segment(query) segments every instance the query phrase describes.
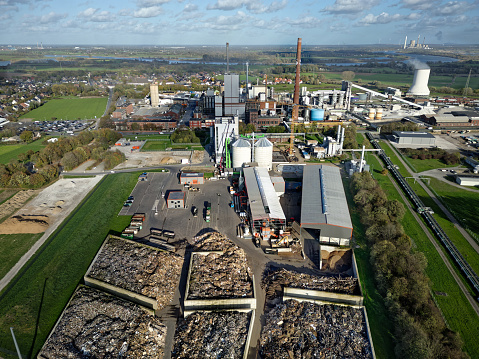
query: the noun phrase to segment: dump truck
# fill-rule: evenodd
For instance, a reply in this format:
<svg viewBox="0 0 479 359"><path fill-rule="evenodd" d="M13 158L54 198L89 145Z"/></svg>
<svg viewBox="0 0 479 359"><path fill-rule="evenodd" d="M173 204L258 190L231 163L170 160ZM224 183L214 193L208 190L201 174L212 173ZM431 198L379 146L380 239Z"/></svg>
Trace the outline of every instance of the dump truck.
<svg viewBox="0 0 479 359"><path fill-rule="evenodd" d="M163 231L163 236L167 238L173 239L175 238L175 234L174 231L164 230Z"/></svg>
<svg viewBox="0 0 479 359"><path fill-rule="evenodd" d="M127 239L132 239L134 238L134 234L132 233L126 232L124 230L121 234L121 237Z"/></svg>
<svg viewBox="0 0 479 359"><path fill-rule="evenodd" d="M156 236L162 236L163 232L162 230L154 228L150 228L150 234Z"/></svg>

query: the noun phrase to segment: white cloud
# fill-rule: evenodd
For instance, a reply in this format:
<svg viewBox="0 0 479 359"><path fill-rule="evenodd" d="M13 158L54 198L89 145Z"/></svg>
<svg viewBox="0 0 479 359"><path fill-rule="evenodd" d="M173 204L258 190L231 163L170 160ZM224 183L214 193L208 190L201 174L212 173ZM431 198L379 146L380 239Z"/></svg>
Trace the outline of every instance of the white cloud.
<svg viewBox="0 0 479 359"><path fill-rule="evenodd" d="M0 15L0 21L5 21L11 19L11 15L9 14L3 13L5 14Z"/></svg>
<svg viewBox="0 0 479 359"><path fill-rule="evenodd" d="M368 10L375 6L381 2L378 0L336 0L334 4L325 8L320 11L335 14L356 14L361 12L365 10Z"/></svg>
<svg viewBox="0 0 479 359"><path fill-rule="evenodd" d="M55 22L56 22L67 17L69 15L65 13L62 14L58 13L52 12L42 15L38 20L39 23L44 24Z"/></svg>
<svg viewBox="0 0 479 359"><path fill-rule="evenodd" d="M137 4L139 8L150 7L161 5L169 2L171 0L137 0Z"/></svg>
<svg viewBox="0 0 479 359"><path fill-rule="evenodd" d="M196 4L188 3L190 4L186 4L183 10L183 12L191 12L196 11L198 10L198 6Z"/></svg>
<svg viewBox="0 0 479 359"><path fill-rule="evenodd" d="M442 5L443 6L438 7L433 11L433 15L440 16L449 16L463 14L468 12L473 9L474 9L475 5L465 1L460 2L458 1L451 1L447 3Z"/></svg>
<svg viewBox="0 0 479 359"><path fill-rule="evenodd" d="M402 0L401 3L402 7L411 9L416 10L427 10L433 8L437 8L439 5L439 1L435 0Z"/></svg>
<svg viewBox="0 0 479 359"><path fill-rule="evenodd" d="M301 17L296 19L292 19L288 18L284 19L284 23L289 25L293 27L315 28L321 26L321 21L318 19L314 17L310 16L304 16L306 17Z"/></svg>
<svg viewBox="0 0 479 359"><path fill-rule="evenodd" d="M369 14L364 17L357 22L357 25L364 26L374 25L379 24L387 24L391 22L401 20L402 16L398 14L391 15L385 12L380 13L382 14L377 15Z"/></svg>
<svg viewBox="0 0 479 359"><path fill-rule="evenodd" d="M97 22L109 22L115 20L115 16L111 13L107 11L99 11L99 9L95 8L88 8L78 14L78 17L82 18L88 21Z"/></svg>
<svg viewBox="0 0 479 359"><path fill-rule="evenodd" d="M214 4L208 5L207 10L218 10L229 11L237 9L244 7L249 11L256 14L276 12L284 8L287 4L287 0L274 1L267 5L259 0L219 0Z"/></svg>
<svg viewBox="0 0 479 359"><path fill-rule="evenodd" d="M159 6L153 6L149 7L141 8L133 12L133 17L140 18L148 18L155 17L159 16L162 12L162 8Z"/></svg>

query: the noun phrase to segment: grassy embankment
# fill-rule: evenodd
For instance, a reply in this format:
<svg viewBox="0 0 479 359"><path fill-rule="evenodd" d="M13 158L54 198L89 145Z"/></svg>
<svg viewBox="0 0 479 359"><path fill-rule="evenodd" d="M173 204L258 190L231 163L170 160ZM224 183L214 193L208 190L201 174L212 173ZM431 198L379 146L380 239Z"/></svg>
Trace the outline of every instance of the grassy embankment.
<svg viewBox="0 0 479 359"><path fill-rule="evenodd" d="M20 153L24 153L30 150L35 152L40 150L44 148L43 141L50 137L45 137L47 138L42 138L27 144L22 144L8 145L4 144L0 145L0 163L6 164L10 162L10 160L17 158Z"/></svg>
<svg viewBox="0 0 479 359"><path fill-rule="evenodd" d="M363 225L360 220L360 216L354 205L352 194L349 188L350 183L349 179L343 179L344 184L354 230L354 238L358 246L354 251L357 263L360 280L364 298L364 304L366 308L375 352L377 358L395 358L393 336L393 329L392 324L388 318L388 314L384 304L384 300L377 290L372 266L370 260L370 255L365 236L365 230Z"/></svg>
<svg viewBox="0 0 479 359"><path fill-rule="evenodd" d="M8 272L17 262L32 246L44 233L34 234L30 234L0 234L0 278L3 278Z"/></svg>
<svg viewBox="0 0 479 359"><path fill-rule="evenodd" d="M27 118L40 121L45 120L49 121L53 118L60 120L92 119L96 117L101 117L105 110L107 103L107 97L101 98L70 98L52 99L47 102L38 108L31 111L19 118L22 119Z"/></svg>
<svg viewBox="0 0 479 359"><path fill-rule="evenodd" d="M117 217L124 200L135 186L139 173L123 173L108 176L98 184L95 188L50 237L42 247L0 295L0 347L11 351L15 351L9 328L13 327L22 353L31 357L38 352L76 287L81 281L90 263L109 232L117 234L128 225L130 217ZM43 303L41 301L44 290Z"/></svg>
<svg viewBox="0 0 479 359"><path fill-rule="evenodd" d="M427 193L425 190L420 184L409 179L409 184L411 187L421 199L425 206L431 207L434 212L434 217L439 224L476 273L479 273L479 255L450 220L447 217L441 209ZM411 175L400 162L395 151L387 144L383 142L380 142L381 147L385 150L386 154L390 157L393 163L399 166L399 170L404 177L410 177ZM466 195L465 202L460 203L465 207L470 208L475 208L476 203L472 197L467 197ZM463 275L461 271L461 276ZM469 286L468 281L467 284Z"/></svg>
<svg viewBox="0 0 479 359"><path fill-rule="evenodd" d="M402 223L406 233L411 237L414 247L425 254L428 262L426 273L430 280L431 292L449 327L460 334L464 342L464 349L472 358L479 357L479 344L475 333L479 332L479 319L470 304L452 275L444 264L439 254L426 236L424 232L415 219L410 211L407 211ZM391 182L392 178L384 176L379 173L382 165L374 156L368 156L368 163L371 163L375 169L374 177L377 179L388 195L388 199L396 199L405 204L397 191ZM390 156L394 164L400 161Z"/></svg>

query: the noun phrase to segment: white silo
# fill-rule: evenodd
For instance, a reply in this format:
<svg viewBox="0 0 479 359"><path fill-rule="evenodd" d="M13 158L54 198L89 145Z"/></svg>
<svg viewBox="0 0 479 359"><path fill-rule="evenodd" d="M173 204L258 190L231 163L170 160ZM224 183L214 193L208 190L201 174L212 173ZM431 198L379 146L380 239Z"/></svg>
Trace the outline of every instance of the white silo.
<svg viewBox="0 0 479 359"><path fill-rule="evenodd" d="M415 96L429 96L430 92L428 87L428 83L430 72L430 68L424 68L420 69L416 69L415 72L413 82L407 94Z"/></svg>
<svg viewBox="0 0 479 359"><path fill-rule="evenodd" d="M267 138L263 137L255 143L254 148L254 154L255 162L257 162L259 167L264 167L271 171L272 167L273 145Z"/></svg>
<svg viewBox="0 0 479 359"><path fill-rule="evenodd" d="M240 138L232 144L232 168L240 168L245 163L251 162L251 147L250 143L246 140Z"/></svg>

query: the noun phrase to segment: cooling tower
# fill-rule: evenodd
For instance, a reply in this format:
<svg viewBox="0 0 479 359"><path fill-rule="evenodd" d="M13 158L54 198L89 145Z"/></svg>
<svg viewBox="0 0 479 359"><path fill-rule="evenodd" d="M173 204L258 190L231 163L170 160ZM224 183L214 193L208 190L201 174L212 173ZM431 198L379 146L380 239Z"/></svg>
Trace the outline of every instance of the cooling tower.
<svg viewBox="0 0 479 359"><path fill-rule="evenodd" d="M418 96L429 96L430 92L428 88L428 82L430 73L430 69L416 69L415 72L413 82L407 94L409 95Z"/></svg>

